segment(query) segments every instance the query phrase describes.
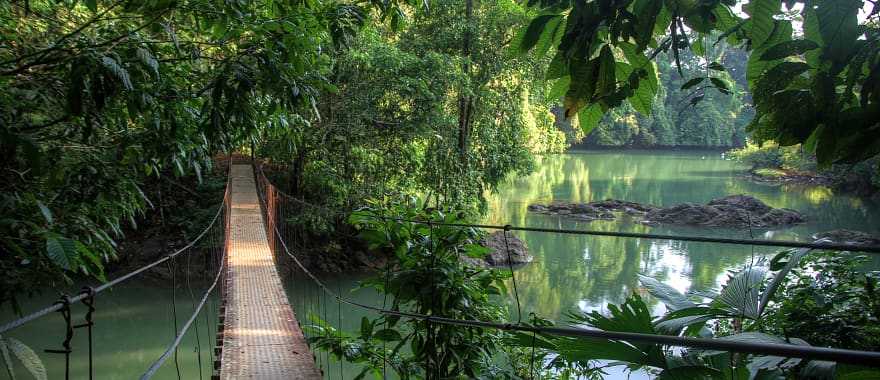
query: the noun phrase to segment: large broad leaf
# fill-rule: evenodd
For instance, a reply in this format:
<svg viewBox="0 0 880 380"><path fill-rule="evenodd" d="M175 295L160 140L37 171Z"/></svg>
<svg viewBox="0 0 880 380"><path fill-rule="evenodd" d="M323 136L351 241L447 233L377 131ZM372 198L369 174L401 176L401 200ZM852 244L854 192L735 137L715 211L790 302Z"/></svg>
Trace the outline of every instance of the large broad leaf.
<svg viewBox="0 0 880 380"><path fill-rule="evenodd" d="M823 40L825 57L840 62L846 61L855 44L860 32L858 21L858 13L862 6L862 0L825 0L814 2L818 6L815 9L819 30Z"/></svg>
<svg viewBox="0 0 880 380"><path fill-rule="evenodd" d="M558 45L559 42L564 33L565 27L563 16L557 15L547 22L534 47L534 52L536 56L543 57L552 46Z"/></svg>
<svg viewBox="0 0 880 380"><path fill-rule="evenodd" d="M640 16L636 19L635 32L635 38L639 51L646 48L653 38L655 26L657 22L659 14L663 6L663 0L636 0L633 4L633 13Z"/></svg>
<svg viewBox="0 0 880 380"><path fill-rule="evenodd" d="M589 134L592 130L596 128L604 115L600 105L597 102L581 110L578 114L578 118L579 124L585 136Z"/></svg>
<svg viewBox="0 0 880 380"><path fill-rule="evenodd" d="M521 52L526 53L538 44L538 42L546 28L555 20L557 28L560 17L562 16L554 14L544 14L546 15L541 15L533 19L525 30L522 36L519 47Z"/></svg>
<svg viewBox="0 0 880 380"><path fill-rule="evenodd" d="M713 302L713 304L721 304L732 310L738 315L756 320L759 316L758 311L761 297L760 288L764 281L767 270L764 266L758 266L750 266L735 274L722 289L719 295Z"/></svg>
<svg viewBox="0 0 880 380"><path fill-rule="evenodd" d="M611 95L616 90L616 77L615 73L616 69L616 63L610 47L606 45L601 50L599 57L599 71L597 81L597 96L603 97Z"/></svg>
<svg viewBox="0 0 880 380"><path fill-rule="evenodd" d="M10 354L9 349L5 340L1 335L0 337L0 358L2 358L5 369L10 379L11 380L16 380L12 360Z"/></svg>
<svg viewBox="0 0 880 380"><path fill-rule="evenodd" d="M652 296L664 303L670 310L675 310L697 306L693 302L689 300L682 294L673 288L651 277L640 274L637 275L640 282Z"/></svg>
<svg viewBox="0 0 880 380"><path fill-rule="evenodd" d="M784 90L792 83L797 76L802 74L810 69L809 65L802 62L781 62L770 69L765 73L761 75L760 79L753 85L753 93L760 112L766 105L770 104L773 97L777 92Z"/></svg>
<svg viewBox="0 0 880 380"><path fill-rule="evenodd" d="M658 379L667 380L681 380L704 379L723 379L724 377L722 372L716 369L704 366L684 366L666 369L661 372Z"/></svg>
<svg viewBox="0 0 880 380"><path fill-rule="evenodd" d="M36 380L47 380L47 372L41 360L32 349L17 339L11 338L5 338L5 343L11 353L17 358Z"/></svg>
<svg viewBox="0 0 880 380"><path fill-rule="evenodd" d="M52 261L52 262L66 270L70 270L75 269L77 258L77 251L75 242L70 239L62 237L48 237L46 243L46 249L47 255Z"/></svg>
<svg viewBox="0 0 880 380"><path fill-rule="evenodd" d="M763 53L770 47L782 42L791 40L792 32L792 27L790 22L775 21L773 32L768 39L764 46L755 48L749 57L746 68L746 76L750 86L754 86L756 82L766 70L778 63L776 60L770 61L765 61L760 59Z"/></svg>
<svg viewBox="0 0 880 380"><path fill-rule="evenodd" d="M751 0L748 4L747 8L750 15L749 21L745 27L752 41L752 46L756 48L761 47L770 37L774 29L774 21L773 16L781 11L781 3L777 0Z"/></svg>
<svg viewBox="0 0 880 380"><path fill-rule="evenodd" d="M563 96L564 96L571 82L571 77L566 75L556 80L547 94L547 101L557 101Z"/></svg>
<svg viewBox="0 0 880 380"><path fill-rule="evenodd" d="M758 310L758 315L761 315L769 302L782 283L789 272L797 265L799 261L812 250L805 248L796 251L790 255L789 260L773 277L771 282L764 291L762 297ZM826 243L831 241L825 239L821 239L815 243Z"/></svg>
<svg viewBox="0 0 880 380"><path fill-rule="evenodd" d="M811 50L819 48L819 44L813 41L804 39L800 40L794 40L781 42L770 47L762 53L760 59L765 61L782 59L790 56L803 54Z"/></svg>
<svg viewBox="0 0 880 380"><path fill-rule="evenodd" d="M634 45L623 42L620 46L633 71L641 71L642 74L639 80L638 85L633 94L628 100L635 110L646 116L650 115L652 111L654 102L659 86L659 79L655 63L642 54L637 51Z"/></svg>
<svg viewBox="0 0 880 380"><path fill-rule="evenodd" d="M565 117L570 118L577 113L591 101L596 90L596 84L599 71L600 63L598 59L588 61L584 60L573 60L570 64L570 71L571 83L565 97L564 105L565 107Z"/></svg>
<svg viewBox="0 0 880 380"><path fill-rule="evenodd" d="M648 357L646 353L635 347L625 342L604 340L584 339L563 338L557 340L556 345L560 354L568 361L586 362L592 360L617 360L642 365L646 364Z"/></svg>

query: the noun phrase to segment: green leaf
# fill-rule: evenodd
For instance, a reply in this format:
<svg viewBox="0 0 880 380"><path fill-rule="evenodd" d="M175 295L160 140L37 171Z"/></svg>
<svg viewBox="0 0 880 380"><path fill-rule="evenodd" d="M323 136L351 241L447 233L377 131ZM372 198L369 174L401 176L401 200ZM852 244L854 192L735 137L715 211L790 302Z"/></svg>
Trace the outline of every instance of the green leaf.
<svg viewBox="0 0 880 380"><path fill-rule="evenodd" d="M47 380L47 373L45 367L37 354L29 347L17 339L6 337L5 341L8 348L31 374L36 380Z"/></svg>
<svg viewBox="0 0 880 380"><path fill-rule="evenodd" d="M722 372L716 369L704 366L682 366L678 367L665 369L659 375L658 379L667 380L679 380L723 378Z"/></svg>
<svg viewBox="0 0 880 380"><path fill-rule="evenodd" d="M686 90L691 88L699 84L705 80L705 77L697 77L691 79L681 86L681 90Z"/></svg>
<svg viewBox="0 0 880 380"><path fill-rule="evenodd" d="M753 95L756 100L756 104L759 110L763 110L770 102L776 93L786 89L798 75L800 75L810 69L809 65L802 62L781 62L763 74L753 87Z"/></svg>
<svg viewBox="0 0 880 380"><path fill-rule="evenodd" d="M66 270L72 270L76 261L76 250L75 243L73 240L61 237L48 237L46 243L46 248L47 256L57 265Z"/></svg>
<svg viewBox="0 0 880 380"><path fill-rule="evenodd" d="M647 354L635 347L625 342L602 340L561 338L554 341L559 350L559 354L569 361L574 361L585 362L591 360L616 360L631 363L645 363L648 358Z"/></svg>
<svg viewBox="0 0 880 380"><path fill-rule="evenodd" d="M770 47L761 54L760 60L765 61L782 59L794 55L804 54L805 52L819 48L819 45L815 42L809 40L805 40L794 40L781 42Z"/></svg>
<svg viewBox="0 0 880 380"><path fill-rule="evenodd" d="M711 63L708 66L709 69L716 71L726 71L726 69L723 65L716 61Z"/></svg>
<svg viewBox="0 0 880 380"><path fill-rule="evenodd" d="M546 80L561 78L569 75L568 59L564 55L562 51L557 51L550 63L546 72L545 77ZM570 82L570 76L569 79Z"/></svg>
<svg viewBox="0 0 880 380"><path fill-rule="evenodd" d="M639 281L646 289L650 294L665 304L671 310L681 309L696 306L693 302L689 300L682 294L673 288L651 277L640 274L638 274Z"/></svg>
<svg viewBox="0 0 880 380"><path fill-rule="evenodd" d="M563 22L562 24L563 18L561 15L557 15L548 21L534 47L534 52L536 56L543 57L552 46L558 45L559 41L564 33L565 28Z"/></svg>
<svg viewBox="0 0 880 380"><path fill-rule="evenodd" d="M372 335L373 325L367 317L362 317L361 324L361 337L366 340L370 339Z"/></svg>
<svg viewBox="0 0 880 380"><path fill-rule="evenodd" d="M564 96L568 89L571 82L571 77L567 75L561 78L557 79L553 84L547 94L547 101L557 101Z"/></svg>
<svg viewBox="0 0 880 380"><path fill-rule="evenodd" d="M713 303L719 303L725 305L733 310L739 315L753 319L759 318L760 288L764 281L766 273L766 268L762 266L749 266L734 275L721 290L718 297L716 297Z"/></svg>
<svg viewBox="0 0 880 380"><path fill-rule="evenodd" d="M486 247L482 246L478 244L469 244L464 247L466 255L472 258L482 258L486 256L486 255L490 253L490 249Z"/></svg>
<svg viewBox="0 0 880 380"><path fill-rule="evenodd" d="M48 224L52 224L53 222L53 217L52 213L46 205L41 201L37 200L37 204L44 218Z"/></svg>
<svg viewBox="0 0 880 380"><path fill-rule="evenodd" d="M758 48L762 46L770 37L774 29L774 21L773 16L781 11L781 3L777 0L751 0L748 4L747 8L750 15L749 21L745 27L752 42L753 47Z"/></svg>
<svg viewBox="0 0 880 380"><path fill-rule="evenodd" d="M718 89L726 93L730 93L729 85L723 79L715 77L711 77L710 80L713 85Z"/></svg>
<svg viewBox="0 0 880 380"><path fill-rule="evenodd" d="M530 22L522 36L522 39L519 46L521 53L526 53L535 47L548 24L551 20L561 18L561 15L550 14L548 15L539 15Z"/></svg>
<svg viewBox="0 0 880 380"><path fill-rule="evenodd" d="M746 71L746 77L750 86L754 86L756 82L765 71L777 63L776 61L763 61L760 58L764 51L769 47L781 42L791 40L792 30L791 23L786 21L777 21L774 29L765 46L757 48L751 53L747 62Z"/></svg>
<svg viewBox="0 0 880 380"><path fill-rule="evenodd" d="M132 90L133 87L128 71L118 63L116 59L108 56L103 56L101 59L103 66L112 74L118 79L122 82L123 86L126 90Z"/></svg>
<svg viewBox="0 0 880 380"><path fill-rule="evenodd" d="M663 0L636 0L633 4L633 13L640 16L636 18L635 33L635 38L638 52L644 50L652 40L654 35L654 30L658 20L658 16L663 8Z"/></svg>
<svg viewBox="0 0 880 380"><path fill-rule="evenodd" d="M583 108L578 114L579 125L586 137L594 128L596 128L604 115L604 113L599 105L600 104L593 104L588 107Z"/></svg>
<svg viewBox="0 0 880 380"><path fill-rule="evenodd" d="M764 291L758 309L758 315L760 316L772 298L774 294L781 285L787 275L799 262L799 261L812 250L804 248L805 249L800 249L791 254L788 261L773 277L770 283Z"/></svg>
<svg viewBox="0 0 880 380"><path fill-rule="evenodd" d="M633 94L628 100L635 110L643 115L648 116L652 113L653 105L659 86L659 78L656 64L641 53L637 52L635 46L627 43L622 43L620 46L627 60L633 68L633 71L641 70L642 76L639 77L638 85Z"/></svg>
<svg viewBox="0 0 880 380"><path fill-rule="evenodd" d="M858 13L862 6L862 0L826 0L816 2L817 8L815 8L819 30L823 41L824 57L840 62L845 62L854 47L859 34Z"/></svg>
<svg viewBox="0 0 880 380"><path fill-rule="evenodd" d="M600 61L597 85L597 95L601 97L611 95L616 89L616 77L615 73L616 67L616 62L609 46L605 45L602 49L599 56L599 61Z"/></svg>
<svg viewBox="0 0 880 380"><path fill-rule="evenodd" d="M376 339L384 341L400 341L402 338L401 334L397 330L391 329L381 329L383 330L376 331L373 336Z"/></svg>
<svg viewBox="0 0 880 380"><path fill-rule="evenodd" d="M2 358L4 366L8 375L11 380L16 380L16 378L13 365L8 346L4 338L0 335L0 354L0 358Z"/></svg>
<svg viewBox="0 0 880 380"><path fill-rule="evenodd" d="M87 8L93 12L96 12L97 10L97 0L84 0L84 4L85 4Z"/></svg>

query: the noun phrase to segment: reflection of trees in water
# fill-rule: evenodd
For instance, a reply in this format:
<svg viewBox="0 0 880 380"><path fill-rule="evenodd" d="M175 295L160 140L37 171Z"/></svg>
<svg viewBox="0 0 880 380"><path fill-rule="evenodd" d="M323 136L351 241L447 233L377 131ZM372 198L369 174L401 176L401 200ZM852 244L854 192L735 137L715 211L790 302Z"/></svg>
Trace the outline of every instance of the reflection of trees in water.
<svg viewBox="0 0 880 380"><path fill-rule="evenodd" d="M720 159L718 152L667 153L627 151L539 156L535 172L527 177L513 179L496 193L487 195L490 212L485 223L554 228L563 228L747 238L752 234L757 238L809 239L809 234L835 228L880 229L880 213L875 202L829 193L821 188L760 185L738 178L743 169L738 164ZM619 303L633 291L638 291L637 273L645 273L679 287L681 291L716 288L727 270L748 262L753 252L751 247L703 243L659 241L523 232L516 232L527 243L536 261L516 271L521 300L526 311L534 311L543 316L558 318L562 312L578 307L604 307L608 302ZM623 218L618 221L579 222L554 216L529 214L528 204L558 201L587 202L611 198L667 206L687 202L703 203L722 196L743 193L753 195L771 206L797 209L812 217L822 215L805 225L776 231L729 230L679 227L648 227ZM773 248L755 247L755 257L761 257L774 252Z"/></svg>

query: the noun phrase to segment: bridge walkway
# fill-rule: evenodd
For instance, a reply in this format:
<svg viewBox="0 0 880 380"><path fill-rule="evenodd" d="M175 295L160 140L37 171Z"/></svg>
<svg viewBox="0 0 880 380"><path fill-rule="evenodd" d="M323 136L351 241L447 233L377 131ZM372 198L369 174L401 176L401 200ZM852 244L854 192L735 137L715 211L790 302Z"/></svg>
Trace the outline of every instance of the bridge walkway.
<svg viewBox="0 0 880 380"><path fill-rule="evenodd" d="M229 232L228 270L226 276L226 302L220 367L220 379L322 379L321 374L317 367L286 295L267 240L252 169L251 165L233 165L230 171L231 179L231 210Z"/></svg>

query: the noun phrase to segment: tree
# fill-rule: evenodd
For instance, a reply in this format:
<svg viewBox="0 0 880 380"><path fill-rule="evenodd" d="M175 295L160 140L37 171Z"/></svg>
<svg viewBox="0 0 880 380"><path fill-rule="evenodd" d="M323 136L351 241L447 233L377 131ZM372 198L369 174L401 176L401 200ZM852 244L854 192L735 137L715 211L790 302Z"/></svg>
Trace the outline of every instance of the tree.
<svg viewBox="0 0 880 380"><path fill-rule="evenodd" d="M771 0L751 0L742 6L748 17L739 16L732 11L735 0L692 1L686 0L608 0L586 1L532 0L529 4L542 9L542 14L534 19L524 31L520 44L522 50L548 51L555 46L553 60L545 77L565 83L565 117L578 115L585 129L590 130L608 109L620 106L625 99L642 113L648 114L657 86L654 60L661 51L672 55L680 74L684 71L683 52L696 50L702 38L690 39L690 31L706 36L717 32L732 45L744 47L751 52L745 74L757 112L748 129L757 140L774 140L784 145L803 144L810 151L815 151L820 165L864 160L880 153L880 115L877 111L880 100L880 50L878 46L877 7L869 13L866 22L860 23L857 16L863 4L860 0L791 0L783 2L788 10L784 15L780 2ZM722 93L730 92L722 78L709 74L705 85ZM803 19L803 34L794 33L792 13ZM719 61L701 62L707 69L726 70ZM693 104L704 99L694 97Z"/></svg>

